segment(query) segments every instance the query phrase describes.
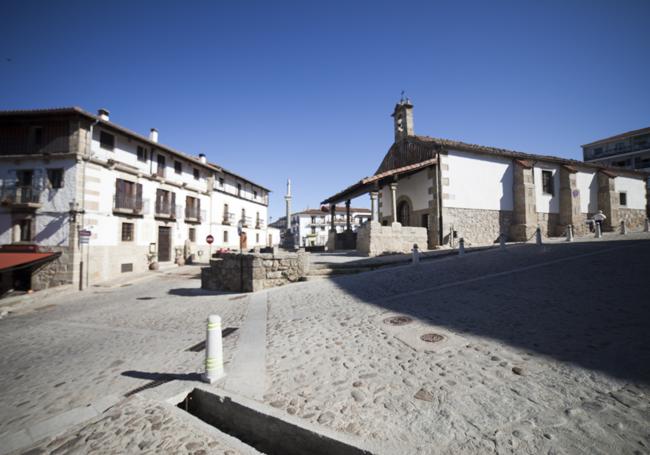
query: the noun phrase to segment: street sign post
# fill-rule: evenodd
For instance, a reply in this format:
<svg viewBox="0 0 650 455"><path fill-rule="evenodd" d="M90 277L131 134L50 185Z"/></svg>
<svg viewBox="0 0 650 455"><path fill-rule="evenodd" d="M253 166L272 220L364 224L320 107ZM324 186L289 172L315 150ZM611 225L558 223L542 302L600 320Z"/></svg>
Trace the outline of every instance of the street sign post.
<svg viewBox="0 0 650 455"><path fill-rule="evenodd" d="M214 241L214 237L210 234L208 234L206 238L206 243L208 243L209 247L209 256L208 260L209 262L212 257L211 248L211 246Z"/></svg>

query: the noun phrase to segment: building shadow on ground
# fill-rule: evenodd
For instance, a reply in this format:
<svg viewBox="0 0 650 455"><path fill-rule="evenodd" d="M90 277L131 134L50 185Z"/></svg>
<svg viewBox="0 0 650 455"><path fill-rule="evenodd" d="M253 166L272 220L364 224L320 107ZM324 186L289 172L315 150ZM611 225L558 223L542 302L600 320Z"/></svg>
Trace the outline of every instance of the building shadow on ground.
<svg viewBox="0 0 650 455"><path fill-rule="evenodd" d="M232 292L213 290L207 290L200 288L176 288L168 290L168 294L177 296L188 297L204 296L217 295L224 295L233 294Z"/></svg>
<svg viewBox="0 0 650 455"><path fill-rule="evenodd" d="M173 380L192 381L201 381L201 373L171 373L149 372L145 372L130 370L122 372L122 376L151 381L159 381L168 382Z"/></svg>
<svg viewBox="0 0 650 455"><path fill-rule="evenodd" d="M353 276L331 278L338 287L356 299L442 327L461 337L469 335L487 338L516 348L533 356L545 356L629 381L650 383L650 240L635 241L603 241L566 244L521 245L504 252L495 251L404 267Z"/></svg>

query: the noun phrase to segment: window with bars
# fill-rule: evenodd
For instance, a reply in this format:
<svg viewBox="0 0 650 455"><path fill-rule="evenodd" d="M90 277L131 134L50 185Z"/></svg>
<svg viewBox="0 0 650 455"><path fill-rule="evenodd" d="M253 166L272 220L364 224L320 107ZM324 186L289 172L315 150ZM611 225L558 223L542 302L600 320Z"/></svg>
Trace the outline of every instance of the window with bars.
<svg viewBox="0 0 650 455"><path fill-rule="evenodd" d="M134 223L124 222L121 227L121 235L122 241L133 241L134 239Z"/></svg>
<svg viewBox="0 0 650 455"><path fill-rule="evenodd" d="M552 171L542 170L542 190L544 194L554 195L553 180L553 175Z"/></svg>

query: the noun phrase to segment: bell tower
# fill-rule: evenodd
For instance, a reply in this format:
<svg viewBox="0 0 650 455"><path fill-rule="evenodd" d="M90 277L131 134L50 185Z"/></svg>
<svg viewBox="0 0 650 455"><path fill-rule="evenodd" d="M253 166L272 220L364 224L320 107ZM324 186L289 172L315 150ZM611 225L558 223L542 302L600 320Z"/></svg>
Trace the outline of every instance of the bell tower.
<svg viewBox="0 0 650 455"><path fill-rule="evenodd" d="M404 98L403 93L399 103L395 107L392 117L394 118L394 126L395 142L398 142L404 139L408 136L414 136L413 119L413 106L408 98Z"/></svg>

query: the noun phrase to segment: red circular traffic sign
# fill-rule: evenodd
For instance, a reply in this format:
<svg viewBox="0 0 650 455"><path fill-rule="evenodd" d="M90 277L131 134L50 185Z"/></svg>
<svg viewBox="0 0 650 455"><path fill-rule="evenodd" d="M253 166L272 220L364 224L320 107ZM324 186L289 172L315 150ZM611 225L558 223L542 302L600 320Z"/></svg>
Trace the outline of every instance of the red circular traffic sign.
<svg viewBox="0 0 650 455"><path fill-rule="evenodd" d="M206 238L206 241L208 244L212 244L214 241L214 237L212 235L208 235Z"/></svg>

